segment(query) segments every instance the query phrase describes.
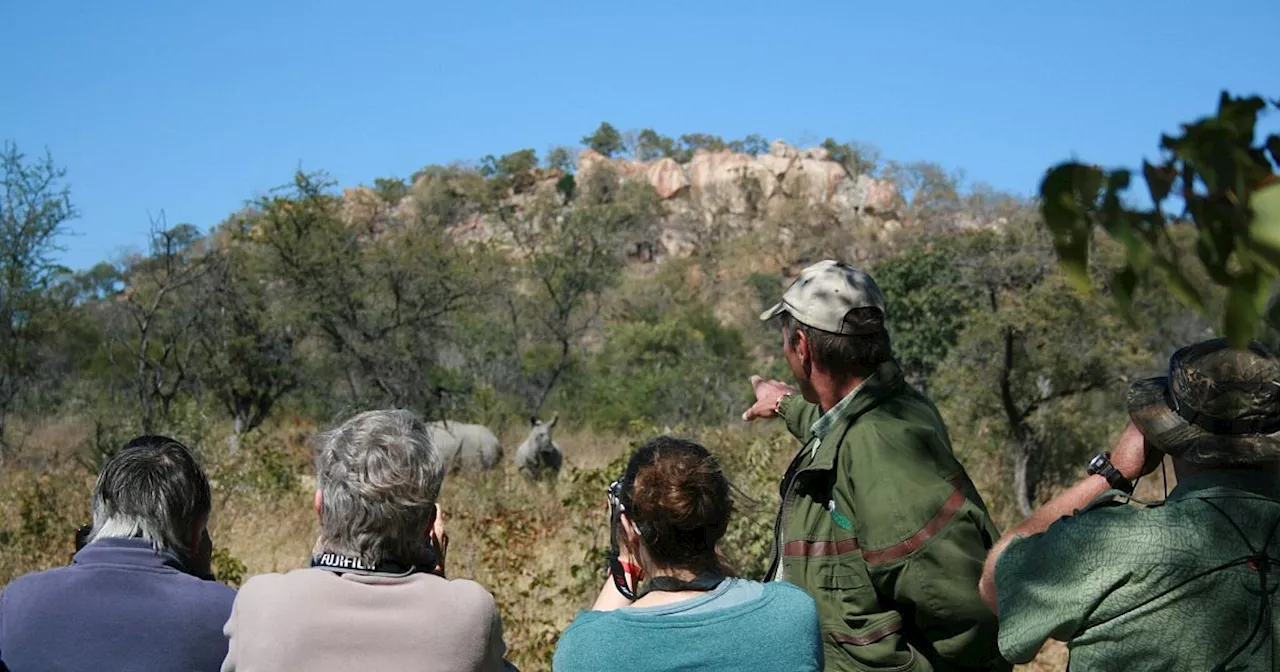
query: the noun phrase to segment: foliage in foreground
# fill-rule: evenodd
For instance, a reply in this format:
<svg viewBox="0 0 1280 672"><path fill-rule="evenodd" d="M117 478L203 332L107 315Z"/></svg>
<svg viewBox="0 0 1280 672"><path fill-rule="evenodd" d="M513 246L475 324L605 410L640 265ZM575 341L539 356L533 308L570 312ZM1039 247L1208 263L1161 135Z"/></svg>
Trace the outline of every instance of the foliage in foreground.
<svg viewBox="0 0 1280 672"><path fill-rule="evenodd" d="M1087 268L1093 231L1098 228L1123 245L1126 264L1115 272L1112 284L1113 295L1124 311L1132 314L1134 290L1151 275L1159 275L1180 300L1203 313L1211 306L1189 270L1197 262L1213 284L1227 289L1222 330L1234 345L1240 348L1260 331L1260 319L1273 292L1273 281L1280 277L1280 176L1280 135L1270 135L1254 144L1257 118L1268 106L1260 96L1236 98L1223 91L1216 115L1185 124L1180 135L1161 137L1162 162L1155 164L1144 162L1142 173L1152 205L1148 208L1136 206L1125 196L1133 178L1129 169L1107 170L1073 161L1051 168L1041 184L1042 213L1064 267L1077 286L1086 290L1089 283ZM1194 256L1185 253L1173 238L1174 228L1189 220L1197 234ZM1181 216L1168 213L1170 205L1181 208Z"/></svg>

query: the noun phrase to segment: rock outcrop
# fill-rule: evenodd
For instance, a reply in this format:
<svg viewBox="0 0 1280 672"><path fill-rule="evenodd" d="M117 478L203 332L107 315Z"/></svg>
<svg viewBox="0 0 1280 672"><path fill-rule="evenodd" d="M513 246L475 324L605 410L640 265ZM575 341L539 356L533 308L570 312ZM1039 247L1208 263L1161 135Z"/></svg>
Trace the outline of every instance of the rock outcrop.
<svg viewBox="0 0 1280 672"><path fill-rule="evenodd" d="M668 157L650 163L608 158L588 148L578 155L578 172L583 176L607 166L623 179L645 179L661 199L667 201L688 197L703 210L721 210L740 215L753 215L767 211L771 202L780 199L802 199L808 205L831 206L839 216L874 215L891 219L901 200L892 182L863 175L850 176L841 164L832 161L824 148L797 149L779 140L770 145L770 152L756 156L724 150L716 151L697 150L688 163L682 165Z"/></svg>
<svg viewBox="0 0 1280 672"><path fill-rule="evenodd" d="M698 237L691 232L699 226L740 228L753 225L798 204L804 207L823 208L844 226L871 225L887 230L898 227L902 200L893 182L864 175L850 175L841 164L831 160L826 148L799 149L776 139L765 154L755 155L724 150L717 151L697 150L686 164L667 157L648 162L606 157L588 148L578 154L575 181L580 189L587 186L594 171L610 170L622 181L640 180L650 184L663 206L664 216L655 238L626 251L630 258L644 262L666 257L685 258L698 252ZM438 181L429 185L423 177L394 208L367 187L344 190L344 217L350 222L364 222L375 234L398 222L419 220L419 192L440 186ZM519 210L534 198L556 193L563 173L553 169L539 169L523 175L525 184L508 195L507 204ZM495 235L494 222L473 208L454 220L448 230L460 240L485 240Z"/></svg>

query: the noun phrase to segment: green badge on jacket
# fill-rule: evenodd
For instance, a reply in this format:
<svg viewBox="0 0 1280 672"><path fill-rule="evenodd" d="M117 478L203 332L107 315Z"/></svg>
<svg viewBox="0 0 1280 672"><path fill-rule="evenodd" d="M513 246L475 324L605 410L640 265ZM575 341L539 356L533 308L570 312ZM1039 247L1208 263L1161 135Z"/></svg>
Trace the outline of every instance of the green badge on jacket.
<svg viewBox="0 0 1280 672"><path fill-rule="evenodd" d="M830 502L828 507L833 520L837 526L847 531L852 531L853 528L851 520L835 509L834 502Z"/></svg>

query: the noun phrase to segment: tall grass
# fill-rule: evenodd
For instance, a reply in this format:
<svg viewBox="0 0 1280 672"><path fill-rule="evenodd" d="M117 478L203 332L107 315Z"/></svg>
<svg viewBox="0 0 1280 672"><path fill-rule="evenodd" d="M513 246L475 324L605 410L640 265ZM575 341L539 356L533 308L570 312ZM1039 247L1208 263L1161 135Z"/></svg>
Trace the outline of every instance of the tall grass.
<svg viewBox="0 0 1280 672"><path fill-rule="evenodd" d="M564 430L555 437L565 454L566 466L556 482L531 483L518 475L509 460L523 436L518 428L503 436L507 459L498 469L481 473L452 473L447 479L441 499L451 540L448 575L475 579L493 593L501 613L510 659L525 671L548 670L558 636L580 610L589 607L605 578L604 555L608 541L604 488L620 474L632 447L668 428L636 427L627 434ZM307 440L317 427L304 419L277 420L267 428L244 437L237 455L229 454L223 426L200 438L179 437L196 447L214 484L215 506L210 526L216 550L214 568L220 579L235 586L254 574L306 567L318 529L312 505L314 482ZM0 475L0 585L25 572L67 564L72 553L74 529L89 520L89 499L94 477L91 459L83 459L92 442L92 427L73 419L28 429L26 446ZM717 455L738 492L735 517L721 548L744 576L758 578L765 569L777 497L777 482L796 445L778 423L705 430L672 429L668 432L700 440ZM1065 670L1065 649L1050 646L1028 670ZM970 463L969 470L999 478L998 471ZM992 485L979 477L980 490Z"/></svg>

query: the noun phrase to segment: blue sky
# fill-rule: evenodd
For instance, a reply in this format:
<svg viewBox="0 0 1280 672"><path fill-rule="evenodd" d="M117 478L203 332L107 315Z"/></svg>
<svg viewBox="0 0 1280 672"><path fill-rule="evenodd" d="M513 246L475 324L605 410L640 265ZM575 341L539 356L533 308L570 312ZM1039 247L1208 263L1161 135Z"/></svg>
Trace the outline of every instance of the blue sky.
<svg viewBox="0 0 1280 672"><path fill-rule="evenodd" d="M669 135L701 131L734 138L753 132L794 142L815 142L827 136L872 143L893 159L932 160L1005 190L1031 195L1046 166L1074 156L1106 164L1134 164L1155 153L1159 134L1213 110L1220 89L1280 97L1280 75L1271 38L1280 22L1280 3L1273 0L1146 0L842 2L383 2L153 1L105 2L0 2L0 139L15 141L29 155L47 150L65 167L81 217L73 223L63 262L80 269L144 241L149 214L208 228L261 192L288 181L296 168L325 169L345 185L410 174L424 165L576 142L604 119L623 129L650 127Z"/></svg>

